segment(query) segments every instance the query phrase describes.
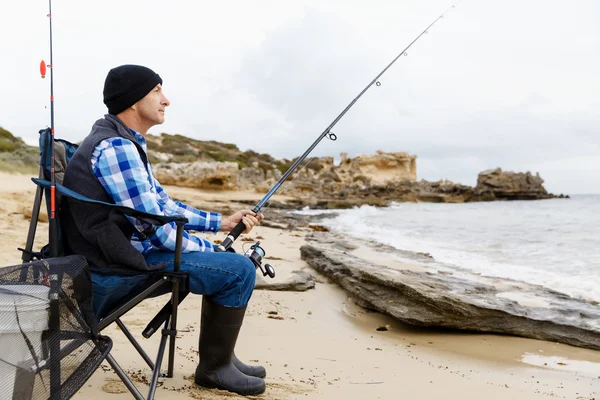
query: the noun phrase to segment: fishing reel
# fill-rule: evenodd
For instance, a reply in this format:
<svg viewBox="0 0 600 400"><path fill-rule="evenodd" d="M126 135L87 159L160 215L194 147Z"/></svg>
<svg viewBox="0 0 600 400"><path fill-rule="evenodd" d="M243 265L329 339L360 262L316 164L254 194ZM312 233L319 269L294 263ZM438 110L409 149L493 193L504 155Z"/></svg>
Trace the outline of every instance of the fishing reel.
<svg viewBox="0 0 600 400"><path fill-rule="evenodd" d="M264 277L268 275L271 279L275 277L275 271L273 267L269 264L262 265L262 259L265 255L265 251L260 245L260 241L258 241L250 247L244 254L247 257L252 261L256 268L260 269Z"/></svg>

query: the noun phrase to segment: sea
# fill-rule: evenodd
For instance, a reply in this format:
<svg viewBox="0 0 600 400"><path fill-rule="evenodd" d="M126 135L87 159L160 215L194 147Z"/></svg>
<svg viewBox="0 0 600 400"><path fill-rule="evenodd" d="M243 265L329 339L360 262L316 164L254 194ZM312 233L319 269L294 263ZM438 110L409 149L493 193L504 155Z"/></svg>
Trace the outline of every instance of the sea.
<svg viewBox="0 0 600 400"><path fill-rule="evenodd" d="M338 233L359 239L391 246L407 254L407 261L415 262L409 254L426 253L433 257L432 262L451 270L462 271L484 276L503 278L540 285L585 301L600 302L600 195L574 195L569 199L555 199L528 201L511 201L479 202L459 204L423 203L394 203L387 207L362 206L354 209L336 210L318 223ZM302 210L303 214L323 214L317 210Z"/></svg>

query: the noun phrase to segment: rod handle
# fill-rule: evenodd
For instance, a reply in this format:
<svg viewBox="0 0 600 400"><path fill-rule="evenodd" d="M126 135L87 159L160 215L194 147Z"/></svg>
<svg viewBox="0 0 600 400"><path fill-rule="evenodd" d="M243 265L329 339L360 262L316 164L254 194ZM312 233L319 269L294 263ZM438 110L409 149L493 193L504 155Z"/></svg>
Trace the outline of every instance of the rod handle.
<svg viewBox="0 0 600 400"><path fill-rule="evenodd" d="M241 221L234 227L234 229L233 230L229 232L228 236L226 238L221 244L221 245L216 248L215 251L219 252L223 252L227 250L239 236L246 228L245 224Z"/></svg>

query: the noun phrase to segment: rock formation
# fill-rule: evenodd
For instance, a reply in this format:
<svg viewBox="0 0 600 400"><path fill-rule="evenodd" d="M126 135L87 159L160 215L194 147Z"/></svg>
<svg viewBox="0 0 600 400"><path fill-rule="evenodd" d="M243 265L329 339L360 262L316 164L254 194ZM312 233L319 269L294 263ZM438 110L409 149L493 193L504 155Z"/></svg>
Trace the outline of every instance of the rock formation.
<svg viewBox="0 0 600 400"><path fill-rule="evenodd" d="M333 169L340 178L343 183L350 184L360 180L374 184L385 184L388 182L397 182L406 180L411 181L416 181L417 177L416 170L416 156L404 152L388 153L378 150L376 155L360 155L354 158L348 158L345 153L341 153L341 162L339 166Z"/></svg>
<svg viewBox="0 0 600 400"><path fill-rule="evenodd" d="M365 204L376 206L386 206L393 202L419 201L424 202L457 203L480 201L509 200L523 200L546 199L565 196L556 196L548 193L543 186L543 181L538 175L534 176L529 172L525 173L503 172L500 168L479 173L478 184L475 188L445 180L431 182L423 180L417 181L409 179L387 180L380 184L362 174L354 173L355 182L351 182L333 179L323 174L313 176L308 178L302 177L284 188L284 193L298 198L302 205L318 208L334 209L339 208L349 208ZM337 170L333 169L330 174L340 175Z"/></svg>
<svg viewBox="0 0 600 400"><path fill-rule="evenodd" d="M374 155L361 155L351 158L342 152L340 165L335 165L333 157L314 158L311 162L297 170L278 193L296 198L293 206L300 207L309 206L313 208L349 208L362 205L386 206L393 202L412 201L454 203L479 201L544 199L558 197L547 192L543 186L543 180L538 174L505 172L499 168L480 172L476 188L445 180L430 182L423 180L417 181L416 156L401 152L389 153L379 151ZM252 190L265 194L281 176L285 166L268 160L254 161L242 168L236 162L200 161L186 163L160 162L162 153L152 153L158 162L154 168L155 177L164 184L215 190Z"/></svg>
<svg viewBox="0 0 600 400"><path fill-rule="evenodd" d="M297 271L292 271L289 277L283 281L266 279L257 274L256 278L255 289L258 290L285 291L293 291L300 292L315 288L316 278L306 271L302 270Z"/></svg>
<svg viewBox="0 0 600 400"><path fill-rule="evenodd" d="M524 173L504 172L499 168L484 171L479 174L475 191L480 199L485 201L490 200L526 200L544 198L550 197L543 186L543 181L538 172L534 177L530 172Z"/></svg>
<svg viewBox="0 0 600 400"><path fill-rule="evenodd" d="M234 190L238 189L237 180L238 164L231 162L217 162L197 161L190 163L161 163L153 166L153 175L161 184L204 189L209 190Z"/></svg>
<svg viewBox="0 0 600 400"><path fill-rule="evenodd" d="M393 269L358 258L338 249L325 238L319 237L315 244L301 246L301 256L311 267L328 277L347 291L364 307L381 312L411 325L448 328L470 331L491 332L559 342L581 347L600 350L600 311L597 306L542 287L514 281L488 278L478 276L473 279L459 278L447 273L421 272Z"/></svg>

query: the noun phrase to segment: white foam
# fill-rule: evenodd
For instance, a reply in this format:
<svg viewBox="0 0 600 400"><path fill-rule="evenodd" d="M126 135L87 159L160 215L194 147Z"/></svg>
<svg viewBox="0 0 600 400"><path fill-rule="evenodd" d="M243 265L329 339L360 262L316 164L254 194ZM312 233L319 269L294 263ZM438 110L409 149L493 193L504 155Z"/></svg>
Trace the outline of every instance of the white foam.
<svg viewBox="0 0 600 400"><path fill-rule="evenodd" d="M485 276L505 278L536 284L588 301L600 301L600 197L592 199L532 202L509 202L454 204L428 204L400 203L387 208L364 206L350 210L338 210L339 217L323 220L323 225L352 236L375 241L406 251L429 253L438 262L473 271Z"/></svg>
<svg viewBox="0 0 600 400"><path fill-rule="evenodd" d="M576 373L580 375L596 378L600 369L600 363L592 362L584 360L577 360L556 356L547 356L530 353L526 353L522 356L521 361L527 364L545 368L563 371L568 371Z"/></svg>

